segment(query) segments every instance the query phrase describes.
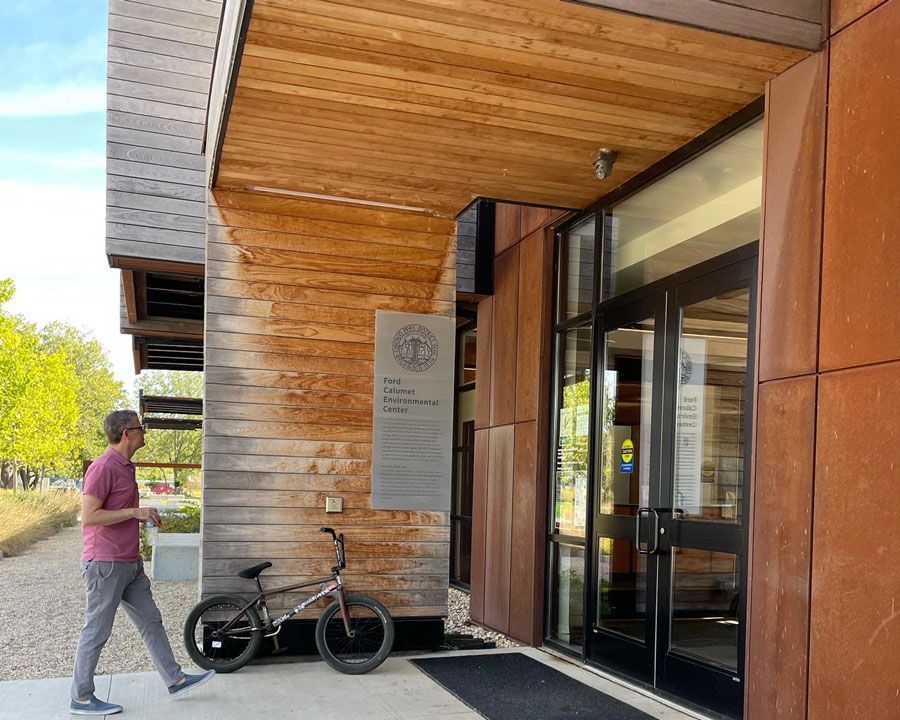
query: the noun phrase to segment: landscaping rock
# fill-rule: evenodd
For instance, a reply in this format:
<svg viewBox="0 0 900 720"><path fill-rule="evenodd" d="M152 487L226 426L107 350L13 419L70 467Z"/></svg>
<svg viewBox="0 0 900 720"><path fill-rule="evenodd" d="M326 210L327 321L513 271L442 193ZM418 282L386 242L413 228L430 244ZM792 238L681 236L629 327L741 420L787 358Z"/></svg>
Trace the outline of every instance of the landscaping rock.
<svg viewBox="0 0 900 720"><path fill-rule="evenodd" d="M445 623L445 633L451 634L453 633L468 634L476 638L495 643L497 647L507 648L521 646L517 642L502 634L488 630L470 622L469 611L469 594L452 587L449 589L448 606L448 617Z"/></svg>
<svg viewBox="0 0 900 720"><path fill-rule="evenodd" d="M32 545L20 555L0 559L0 615L5 619L0 625L0 646L4 651L4 660L0 665L0 680L63 677L71 674L74 652L83 621L84 607L84 587L80 572L81 537L79 527L64 528L55 535ZM119 610L112 635L101 656L96 674L150 671L154 669L142 640L124 611ZM181 636L184 619L198 599L197 582L155 582L151 585L177 659L188 667L192 665L183 647Z"/></svg>
<svg viewBox="0 0 900 720"><path fill-rule="evenodd" d="M55 535L31 546L19 556L3 558L0 562L0 615L5 619L0 625L0 642L4 655L0 668L0 680L61 677L70 675L77 640L82 626L84 609L84 589L80 571L81 536L79 527L63 529ZM119 611L112 635L101 656L97 674L150 671L154 669L139 635L124 612ZM153 580L152 588L177 659L186 666L191 665L183 646L181 636L184 619L198 600L197 582L168 582ZM450 588L448 602L449 615L444 632L471 636L504 647L515 647L519 644L505 636L472 624L469 619L469 594Z"/></svg>

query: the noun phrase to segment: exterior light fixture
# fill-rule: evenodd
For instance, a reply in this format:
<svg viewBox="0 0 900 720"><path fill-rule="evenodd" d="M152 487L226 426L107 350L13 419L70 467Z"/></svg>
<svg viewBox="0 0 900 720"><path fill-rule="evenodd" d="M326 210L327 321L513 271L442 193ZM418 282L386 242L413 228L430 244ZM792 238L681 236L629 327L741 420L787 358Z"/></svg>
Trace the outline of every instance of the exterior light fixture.
<svg viewBox="0 0 900 720"><path fill-rule="evenodd" d="M593 155L592 160L594 171L598 179L603 180L607 179L612 173L613 166L617 158L617 151L607 148L601 148Z"/></svg>

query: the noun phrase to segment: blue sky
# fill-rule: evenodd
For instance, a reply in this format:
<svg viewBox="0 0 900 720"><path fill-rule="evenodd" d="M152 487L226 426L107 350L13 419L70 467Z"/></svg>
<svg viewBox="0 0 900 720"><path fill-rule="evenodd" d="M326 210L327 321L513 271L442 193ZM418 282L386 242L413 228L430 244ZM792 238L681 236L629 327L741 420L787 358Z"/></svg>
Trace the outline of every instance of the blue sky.
<svg viewBox="0 0 900 720"><path fill-rule="evenodd" d="M0 8L0 156L0 277L13 277L18 290L11 310L40 325L55 319L70 322L92 333L107 347L118 376L130 386L133 378L129 340L118 333L118 273L108 268L104 250L105 176L105 105L107 0L2 0Z"/></svg>

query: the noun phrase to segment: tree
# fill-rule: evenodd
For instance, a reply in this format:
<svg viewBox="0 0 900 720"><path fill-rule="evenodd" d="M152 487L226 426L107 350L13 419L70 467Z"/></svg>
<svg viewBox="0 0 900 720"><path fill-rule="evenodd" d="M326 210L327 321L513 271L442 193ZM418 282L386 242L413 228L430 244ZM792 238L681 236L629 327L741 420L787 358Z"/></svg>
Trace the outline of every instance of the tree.
<svg viewBox="0 0 900 720"><path fill-rule="evenodd" d="M11 280L1 280L0 285L0 462L2 469L0 476L5 487L15 487L19 480L25 489L37 486L47 470L63 467L74 450L78 415L75 370L61 351L41 347L40 337L35 328L19 317L6 313L2 307L13 295L15 288Z"/></svg>
<svg viewBox="0 0 900 720"><path fill-rule="evenodd" d="M200 463L202 451L202 433L198 430L168 430L154 429L146 433L146 446L136 454L135 461L166 463ZM142 389L145 395L199 398L203 393L203 377L202 373L183 371L157 371L144 371L136 383L136 389ZM141 477L148 478L163 476L171 480L173 486L178 487L189 471L174 469L169 469L164 472L146 469L140 472ZM170 415L174 418L186 416Z"/></svg>
<svg viewBox="0 0 900 720"><path fill-rule="evenodd" d="M41 330L41 347L47 352L63 354L73 367L76 380L76 400L78 407L78 416L76 430L76 446L73 450L69 472L75 476L80 475L84 460L91 460L102 454L107 444L102 425L104 417L112 411L126 406L128 399L122 383L116 380L111 363L100 342L74 327L58 322L52 322Z"/></svg>

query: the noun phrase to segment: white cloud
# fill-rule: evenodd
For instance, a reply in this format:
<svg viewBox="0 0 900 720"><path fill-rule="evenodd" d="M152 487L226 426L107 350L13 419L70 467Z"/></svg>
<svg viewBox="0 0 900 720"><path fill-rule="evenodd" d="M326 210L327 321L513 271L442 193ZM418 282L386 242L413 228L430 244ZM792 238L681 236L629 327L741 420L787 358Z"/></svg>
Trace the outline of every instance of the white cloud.
<svg viewBox="0 0 900 720"><path fill-rule="evenodd" d="M119 272L109 268L105 253L105 192L101 189L79 189L70 187L0 181L0 266L0 277L12 277L16 284L16 294L9 309L40 326L54 320L64 321L91 332L107 349L117 376L130 389L134 378L130 338L119 333Z"/></svg>
<svg viewBox="0 0 900 720"><path fill-rule="evenodd" d="M0 94L0 117L14 117L19 118L30 117L72 115L81 113L103 111L106 107L106 93L104 84L81 85L76 83L69 83L53 86L28 86L6 91Z"/></svg>
<svg viewBox="0 0 900 720"><path fill-rule="evenodd" d="M84 150L77 150L65 153L45 152L38 152L0 147L0 164L11 166L15 164L35 165L35 164L58 169L91 170L105 170L106 158L102 152Z"/></svg>

